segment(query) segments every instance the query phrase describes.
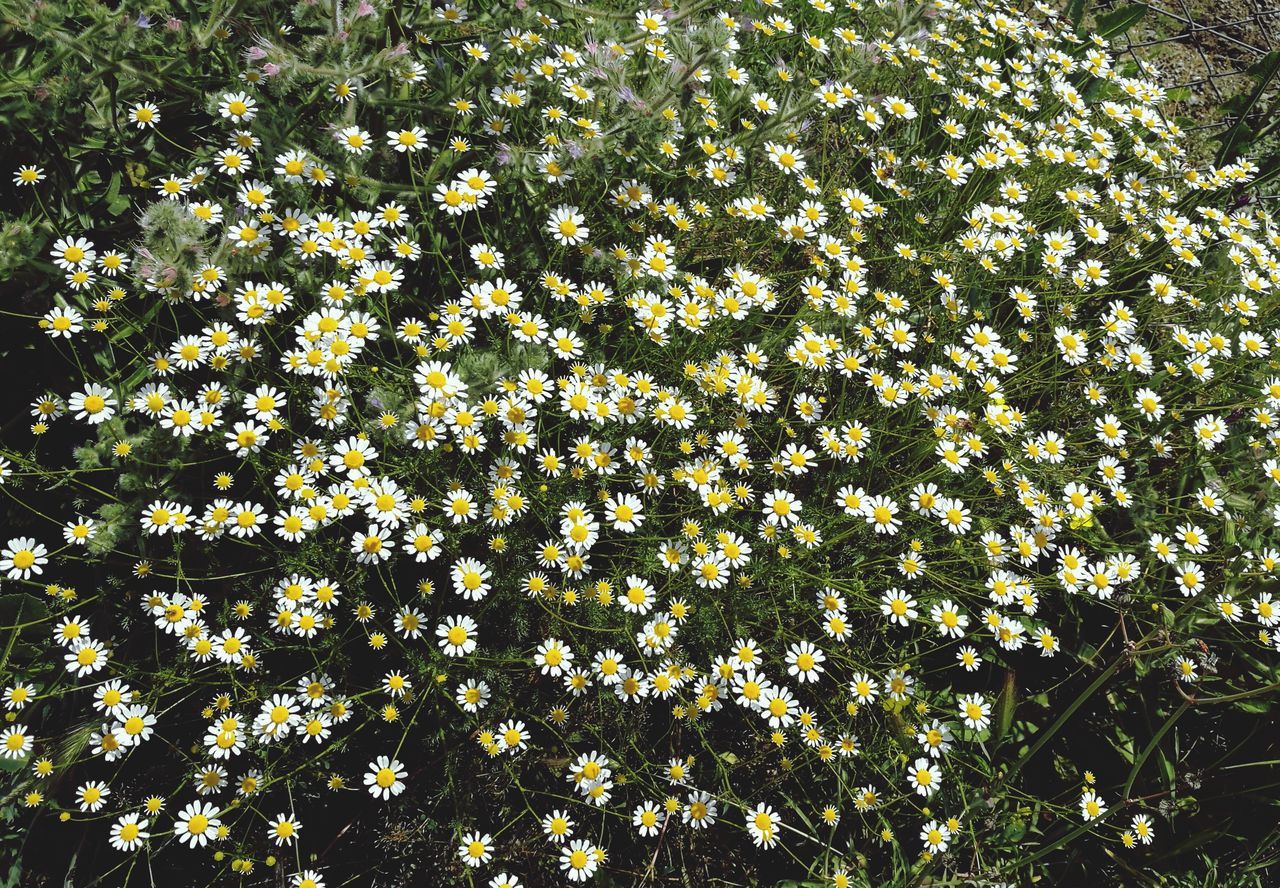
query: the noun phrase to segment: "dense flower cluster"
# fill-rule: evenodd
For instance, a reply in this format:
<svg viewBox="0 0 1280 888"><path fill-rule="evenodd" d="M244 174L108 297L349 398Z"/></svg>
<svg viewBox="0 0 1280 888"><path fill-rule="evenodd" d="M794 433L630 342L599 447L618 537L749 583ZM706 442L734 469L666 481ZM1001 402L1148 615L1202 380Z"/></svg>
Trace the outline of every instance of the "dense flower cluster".
<svg viewBox="0 0 1280 888"><path fill-rule="evenodd" d="M645 844L710 829L725 846L758 845L779 866L848 886L861 847L901 844L909 867L965 869L969 849L1005 824L980 813L979 763L1012 731L1015 701L1001 687L1031 659L1062 657L1079 622L1134 611L1164 628L1125 638L1188 695L1211 664L1200 636L1255 633L1258 661L1275 662L1277 605L1249 582L1277 571L1280 375L1271 362L1280 226L1266 212L1216 208L1256 171L1246 160L1207 170L1188 166L1161 87L1123 68L1102 38L1079 37L1046 7L940 0L917 13L888 5L779 0L744 11L641 9L624 20L554 2L471 22L464 8L441 6L417 46L383 54L385 70L332 79L324 125L282 131L264 110L285 42L251 54L242 79L210 98L209 137L192 162L155 178L135 244L65 230L49 251L66 287L38 324L81 369L81 383L32 402L36 437L68 423L120 486L89 465L69 470L78 499L57 515L44 503L42 458L9 433L0 484L52 522L7 540L0 554L6 589L45 588L51 646L5 688L0 755L23 763L25 805L96 814L120 852L222 850L241 874L281 847L326 848L300 799L347 791L389 806L438 786L428 761L470 745L477 770L528 794L518 811L467 809L452 841L459 863L493 886L586 881L616 861L610 836L628 831ZM1160 839L1154 809L1094 786L1090 776L1043 803L1126 847ZM178 786L116 785L129 760L177 755ZM34 730L35 714L56 701L92 730L80 748ZM75 564L131 563L120 586L76 591ZM125 114L138 133L163 132L169 111L141 97ZM556 775L536 790L526 761L545 755ZM303 854L290 885L326 884ZM507 851L543 835L542 856ZM17 182L40 188L36 166L17 170ZM1170 487L1180 463L1200 480Z"/></svg>

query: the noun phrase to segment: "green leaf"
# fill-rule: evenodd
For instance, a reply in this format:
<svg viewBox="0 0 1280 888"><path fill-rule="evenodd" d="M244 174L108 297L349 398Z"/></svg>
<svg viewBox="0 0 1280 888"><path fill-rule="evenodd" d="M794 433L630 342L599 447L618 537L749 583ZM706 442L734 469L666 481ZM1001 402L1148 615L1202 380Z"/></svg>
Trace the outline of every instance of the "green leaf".
<svg viewBox="0 0 1280 888"><path fill-rule="evenodd" d="M1175 769L1172 760L1162 751L1157 749L1158 762L1164 782L1163 785L1171 790L1175 788Z"/></svg>
<svg viewBox="0 0 1280 888"><path fill-rule="evenodd" d="M997 744L1007 733L1012 723L1017 704L1016 699L1016 688L1015 673L1011 670L1007 670L1002 690L998 700L992 726L993 732L993 738Z"/></svg>
<svg viewBox="0 0 1280 888"><path fill-rule="evenodd" d="M1280 152L1266 158L1258 164L1260 170L1258 174L1250 184L1254 189L1258 189L1280 177Z"/></svg>
<svg viewBox="0 0 1280 888"><path fill-rule="evenodd" d="M114 216L118 216L130 207L130 202L127 197L121 195L122 173L116 170L111 176L105 197L108 212Z"/></svg>
<svg viewBox="0 0 1280 888"><path fill-rule="evenodd" d="M1251 699L1236 702L1234 706L1241 711L1252 714L1263 714L1269 712L1272 707L1271 701L1263 699Z"/></svg>
<svg viewBox="0 0 1280 888"><path fill-rule="evenodd" d="M17 632L27 637L44 638L38 625L48 618L48 608L43 600L27 592L6 593L0 600L0 628L13 632Z"/></svg>
<svg viewBox="0 0 1280 888"><path fill-rule="evenodd" d="M1099 36L1109 40L1115 37L1123 35L1147 14L1149 8L1144 4L1130 4L1097 16L1095 33Z"/></svg>
<svg viewBox="0 0 1280 888"><path fill-rule="evenodd" d="M28 641L41 639L43 635L41 624L48 619L49 611L44 601L27 592L0 595L0 664L0 674L11 661L27 662L27 645L21 644L24 639Z"/></svg>
<svg viewBox="0 0 1280 888"><path fill-rule="evenodd" d="M1248 97L1234 109L1238 116L1235 125L1220 137L1222 143L1215 157L1215 164L1220 166L1247 150L1255 134L1246 120L1254 110L1272 81L1280 71L1280 51L1272 51L1248 70L1255 77L1255 85Z"/></svg>
<svg viewBox="0 0 1280 888"><path fill-rule="evenodd" d="M7 758L0 758L0 772L16 773L23 770L27 765L27 758L17 759L11 759Z"/></svg>
<svg viewBox="0 0 1280 888"><path fill-rule="evenodd" d="M1066 13L1073 27L1078 30L1083 20L1086 9L1088 4L1087 0L1070 0L1066 9Z"/></svg>

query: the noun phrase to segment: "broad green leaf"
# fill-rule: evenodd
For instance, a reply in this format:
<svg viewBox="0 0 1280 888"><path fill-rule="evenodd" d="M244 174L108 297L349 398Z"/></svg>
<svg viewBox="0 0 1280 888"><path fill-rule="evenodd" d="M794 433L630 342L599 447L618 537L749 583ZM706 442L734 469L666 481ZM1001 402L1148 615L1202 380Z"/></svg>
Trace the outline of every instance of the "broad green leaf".
<svg viewBox="0 0 1280 888"><path fill-rule="evenodd" d="M1215 163L1221 166L1247 150L1256 134L1247 121L1280 71L1280 51L1271 51L1259 62L1248 70L1255 79L1254 88L1236 111L1238 121L1221 138L1221 145L1215 157Z"/></svg>
<svg viewBox="0 0 1280 888"><path fill-rule="evenodd" d="M1124 34L1146 15L1150 8L1144 4L1130 4L1097 16L1095 33L1099 36L1109 40Z"/></svg>
<svg viewBox="0 0 1280 888"><path fill-rule="evenodd" d="M1087 0L1070 0L1066 9L1067 16L1073 26L1078 29L1082 23L1088 4Z"/></svg>

